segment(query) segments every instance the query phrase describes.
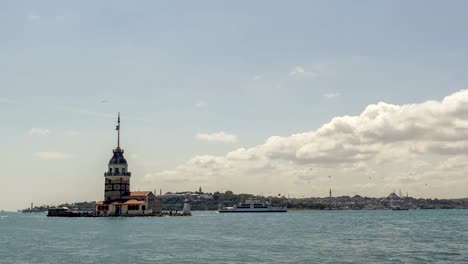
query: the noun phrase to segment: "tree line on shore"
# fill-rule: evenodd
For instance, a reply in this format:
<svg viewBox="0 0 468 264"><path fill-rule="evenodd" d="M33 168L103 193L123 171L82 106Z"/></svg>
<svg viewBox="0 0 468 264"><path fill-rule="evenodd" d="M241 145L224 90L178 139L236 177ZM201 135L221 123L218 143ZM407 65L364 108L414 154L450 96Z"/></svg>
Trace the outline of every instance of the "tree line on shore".
<svg viewBox="0 0 468 264"><path fill-rule="evenodd" d="M352 196L327 197L323 198L318 197L300 198L287 198L283 196L273 197L274 196L264 197L259 195L247 194L235 194L231 191L208 193L198 192L170 193L161 196L163 206L163 210L181 210L185 199L189 197L192 210L217 210L224 207L232 206L248 199L255 199L268 202L275 207L282 207L286 206L290 209L339 210L386 209L404 208L411 209L468 209L468 198L456 199L429 199L406 197L401 197L393 193L386 197L379 198L363 197L358 195ZM66 207L83 211L91 211L95 210L95 202L82 202L78 203L64 203L56 207ZM54 206L46 205L20 210L24 212L43 212Z"/></svg>

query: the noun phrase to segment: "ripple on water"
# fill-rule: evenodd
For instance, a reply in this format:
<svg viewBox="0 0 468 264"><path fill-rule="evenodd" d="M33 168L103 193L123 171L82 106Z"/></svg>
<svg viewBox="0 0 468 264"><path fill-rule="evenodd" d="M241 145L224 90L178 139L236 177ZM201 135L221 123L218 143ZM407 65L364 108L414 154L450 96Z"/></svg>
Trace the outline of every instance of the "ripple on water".
<svg viewBox="0 0 468 264"><path fill-rule="evenodd" d="M138 218L48 218L43 214L0 214L0 258L3 263L206 263L410 263L438 262L443 263L468 263L466 248L468 241L468 210L417 210L404 212L386 211L316 211L292 212L285 214L219 214L215 212L194 212L193 217Z"/></svg>

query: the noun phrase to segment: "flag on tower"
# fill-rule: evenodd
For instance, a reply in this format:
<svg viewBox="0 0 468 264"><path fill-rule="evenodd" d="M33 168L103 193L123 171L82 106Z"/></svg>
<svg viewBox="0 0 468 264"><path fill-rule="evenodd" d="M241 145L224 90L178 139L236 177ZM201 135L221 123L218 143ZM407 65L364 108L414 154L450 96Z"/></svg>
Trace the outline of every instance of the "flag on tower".
<svg viewBox="0 0 468 264"><path fill-rule="evenodd" d="M119 130L120 128L120 113L119 111L118 118L118 123L116 127L116 130Z"/></svg>

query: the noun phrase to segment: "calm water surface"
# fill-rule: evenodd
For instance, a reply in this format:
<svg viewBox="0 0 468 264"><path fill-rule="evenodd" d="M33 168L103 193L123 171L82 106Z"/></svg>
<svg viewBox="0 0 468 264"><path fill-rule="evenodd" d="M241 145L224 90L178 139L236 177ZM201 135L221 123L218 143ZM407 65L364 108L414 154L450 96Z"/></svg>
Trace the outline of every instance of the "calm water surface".
<svg viewBox="0 0 468 264"><path fill-rule="evenodd" d="M412 210L406 211L315 211L291 212L284 214L219 214L215 212L197 212L191 217L120 218L48 218L43 214L0 213L0 263L468 263L468 210Z"/></svg>

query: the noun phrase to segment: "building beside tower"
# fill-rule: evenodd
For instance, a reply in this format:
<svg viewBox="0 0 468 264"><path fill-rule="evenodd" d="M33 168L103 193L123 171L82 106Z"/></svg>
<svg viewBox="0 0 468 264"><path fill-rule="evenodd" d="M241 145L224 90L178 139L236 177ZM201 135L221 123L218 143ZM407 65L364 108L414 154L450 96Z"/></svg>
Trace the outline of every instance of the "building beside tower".
<svg viewBox="0 0 468 264"><path fill-rule="evenodd" d="M162 210L162 205L161 198L157 196L150 191L144 191L132 192L130 184L131 172L128 171L128 164L124 156L124 150L120 148L120 115L119 113L118 122L116 129L118 133L117 147L113 151L113 155L108 164L108 169L104 174L105 181L104 184L104 200L102 201L96 202L96 216L140 216L160 214Z"/></svg>

